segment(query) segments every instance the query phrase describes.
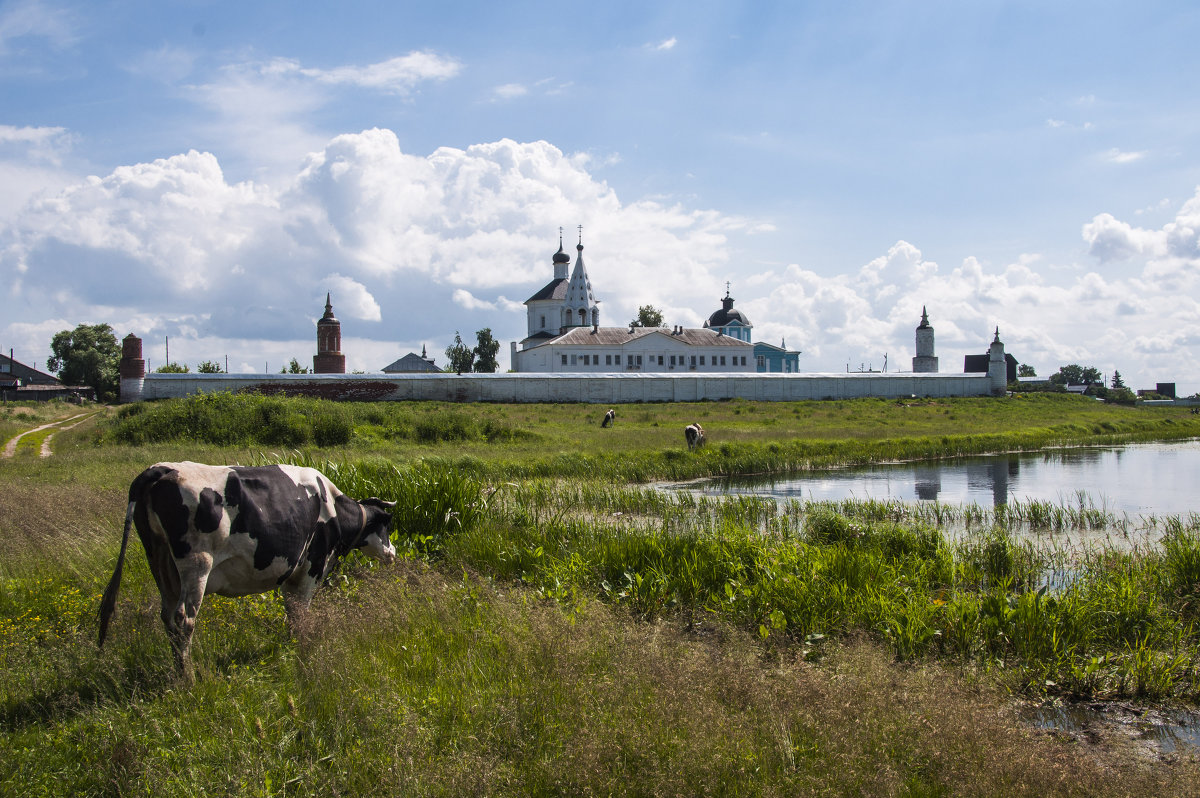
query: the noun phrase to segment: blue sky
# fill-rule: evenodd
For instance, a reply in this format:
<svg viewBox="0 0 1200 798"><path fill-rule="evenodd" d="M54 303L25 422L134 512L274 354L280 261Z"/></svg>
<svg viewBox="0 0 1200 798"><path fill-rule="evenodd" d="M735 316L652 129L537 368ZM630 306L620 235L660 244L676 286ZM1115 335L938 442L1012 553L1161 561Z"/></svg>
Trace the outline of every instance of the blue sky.
<svg viewBox="0 0 1200 798"><path fill-rule="evenodd" d="M0 272L10 289L0 339L20 360L44 364L52 333L86 321L143 336L153 368L169 335L173 361L228 360L232 370L276 370L291 357L310 364L325 293L331 291L350 368L373 371L423 344L440 363L457 330L469 341L484 326L506 345L525 334L524 301L549 279L560 226L570 248L582 224L586 261L605 324L624 325L647 302L665 310L667 324L699 325L720 303L726 283L760 339L798 349L806 371L909 367L922 304L930 311L943 371L960 371L963 355L984 352L996 326L1011 353L1044 375L1071 361L1121 373L1134 388L1174 380L1185 393L1198 391L1200 230L1200 10L1187 3L412 3L38 2L0 1Z"/></svg>

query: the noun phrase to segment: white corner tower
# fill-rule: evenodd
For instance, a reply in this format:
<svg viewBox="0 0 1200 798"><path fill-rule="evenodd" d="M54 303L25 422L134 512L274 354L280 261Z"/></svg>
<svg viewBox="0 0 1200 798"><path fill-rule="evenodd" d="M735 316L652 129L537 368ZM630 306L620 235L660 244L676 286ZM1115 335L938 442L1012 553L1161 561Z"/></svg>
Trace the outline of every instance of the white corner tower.
<svg viewBox="0 0 1200 798"><path fill-rule="evenodd" d="M998 396L1004 396L1007 390L1007 362L1003 343L1000 341L997 327L993 341L989 347L988 358L988 374L992 394Z"/></svg>
<svg viewBox="0 0 1200 798"><path fill-rule="evenodd" d="M935 355L934 330L928 319L926 309L923 305L921 321L915 332L916 355L912 360L912 372L917 373L938 373L938 359Z"/></svg>

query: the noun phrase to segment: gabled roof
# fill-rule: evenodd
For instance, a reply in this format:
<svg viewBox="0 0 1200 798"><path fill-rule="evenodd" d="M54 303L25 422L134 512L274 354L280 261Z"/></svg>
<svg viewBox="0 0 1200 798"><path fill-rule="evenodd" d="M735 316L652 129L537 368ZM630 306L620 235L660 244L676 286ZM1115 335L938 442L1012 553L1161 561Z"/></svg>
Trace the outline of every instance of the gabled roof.
<svg viewBox="0 0 1200 798"><path fill-rule="evenodd" d="M415 353L411 352L382 369L384 373L440 372L441 370L429 359L423 358Z"/></svg>
<svg viewBox="0 0 1200 798"><path fill-rule="evenodd" d="M22 379L27 383L42 385L62 385L61 381L53 375L40 371L0 353L0 372L12 374Z"/></svg>

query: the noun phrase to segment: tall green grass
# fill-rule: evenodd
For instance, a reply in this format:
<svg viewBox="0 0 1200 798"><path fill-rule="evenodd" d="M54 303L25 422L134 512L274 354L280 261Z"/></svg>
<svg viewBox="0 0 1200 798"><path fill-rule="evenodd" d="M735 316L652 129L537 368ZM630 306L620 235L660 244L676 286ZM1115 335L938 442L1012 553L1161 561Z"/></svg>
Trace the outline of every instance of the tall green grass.
<svg viewBox="0 0 1200 798"><path fill-rule="evenodd" d="M225 446L341 447L352 443L356 437L432 444L452 442L501 442L534 437L531 433L508 426L498 420L463 411L446 410L432 413L427 406L404 403L342 403L323 400L213 391L187 398L125 405L121 407L108 434L111 441L128 444L160 443L183 440Z"/></svg>
<svg viewBox="0 0 1200 798"><path fill-rule="evenodd" d="M1161 550L1129 552L1106 547L1066 559L1060 549L1043 550L998 526L950 539L936 528L842 514L822 505L781 514L776 504L757 500L651 496L649 491L597 487L568 482L525 485L496 497L494 518L447 542L445 554L502 579L528 583L541 595L574 606L597 600L623 607L643 618L714 613L768 640L803 641L864 630L889 644L899 658L943 657L1005 672L1021 692L1199 699L1195 669L1200 643L1193 626L1200 545L1195 535L1173 535Z"/></svg>

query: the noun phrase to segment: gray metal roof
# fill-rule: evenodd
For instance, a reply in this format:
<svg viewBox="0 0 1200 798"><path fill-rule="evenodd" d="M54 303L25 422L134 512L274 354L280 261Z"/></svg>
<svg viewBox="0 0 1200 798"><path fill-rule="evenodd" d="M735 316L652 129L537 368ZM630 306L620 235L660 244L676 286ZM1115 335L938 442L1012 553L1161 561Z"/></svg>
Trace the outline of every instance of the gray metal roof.
<svg viewBox="0 0 1200 798"><path fill-rule="evenodd" d="M602 327L595 329L589 326L572 328L562 335L554 337L539 345L549 344L575 346L621 346L638 339L653 335L680 342L690 346L722 346L751 348L752 344L729 336L720 334L715 330L695 328L684 328L680 331L667 327L650 328L642 327Z"/></svg>

